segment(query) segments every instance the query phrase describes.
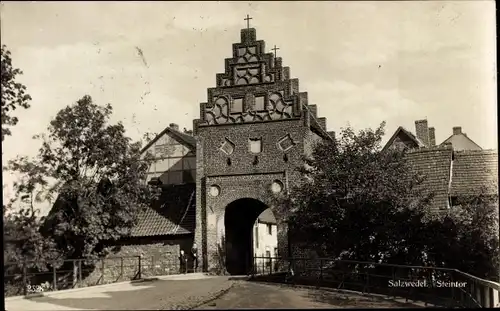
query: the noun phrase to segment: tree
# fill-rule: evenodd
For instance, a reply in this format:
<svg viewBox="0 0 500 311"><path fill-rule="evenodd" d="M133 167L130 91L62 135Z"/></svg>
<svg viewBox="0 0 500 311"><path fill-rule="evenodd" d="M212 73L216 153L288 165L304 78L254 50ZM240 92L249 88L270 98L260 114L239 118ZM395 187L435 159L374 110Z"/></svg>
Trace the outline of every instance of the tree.
<svg viewBox="0 0 500 311"><path fill-rule="evenodd" d="M3 206L3 213L4 255L4 284L6 288L5 295L15 295L22 294L26 285L22 277L25 273L33 270L36 272L44 272L48 271L49 265L58 267L62 264L61 257L52 238L43 236L39 229L45 218L39 217L39 210L34 207L32 197L28 195L22 195L20 200L12 200L7 204ZM44 274L37 274L38 277Z"/></svg>
<svg viewBox="0 0 500 311"><path fill-rule="evenodd" d="M457 202L458 206L444 214L432 220L427 226L427 232L423 238L429 243L429 261L436 266L452 267L479 277L498 281L500 268L498 218L499 214L498 203L498 194L494 194L483 187L478 193L472 196L463 197Z"/></svg>
<svg viewBox="0 0 500 311"><path fill-rule="evenodd" d="M11 52L7 50L6 46L2 44L1 51L1 122L2 126L1 130L2 142L6 136L11 134L10 127L16 125L18 121L18 117L12 116L12 112L18 108L24 108L26 109L30 107L29 102L31 100L31 96L26 93L26 86L16 81L16 76L24 74L21 70L13 67L11 56Z"/></svg>
<svg viewBox="0 0 500 311"><path fill-rule="evenodd" d="M384 131L384 123L374 131L369 129L356 133L350 128L343 129L340 136L331 141L323 141L316 145L311 156L305 159L306 166L301 169L304 179L300 185L292 189L289 197L284 197L281 206L289 206L294 243L311 246L320 255L343 259L351 259L375 262L390 262L403 259L407 263L422 262L423 251L415 246L415 237L424 218L431 195L426 195L417 187L423 180L423 176L409 170L402 151L396 150L382 153L380 144Z"/></svg>
<svg viewBox="0 0 500 311"><path fill-rule="evenodd" d="M430 213L429 204L433 196L432 189L425 189L425 177L412 167L406 156L406 151L396 149L381 151L380 143L384 132L384 123L375 130L368 129L356 133L350 128L343 129L340 136L332 141L322 141L316 145L311 156L305 159L305 167L299 169L304 177L301 184L291 189L290 194L277 199L288 215L292 245L314 251L320 256L340 259L422 266L427 265L454 268L483 277L498 276L498 197L481 193L465 199L461 208L455 209L444 215Z"/></svg>
<svg viewBox="0 0 500 311"><path fill-rule="evenodd" d="M45 236L53 237L59 250L71 258L91 257L104 254L107 250L101 246L101 241L114 241L128 234L135 223L138 210L151 203L159 193L145 183L145 176L151 162L150 154L141 157L141 142L133 142L125 134L125 129L121 123L110 125L108 121L112 114L112 105L100 106L93 103L90 96L85 96L74 104L59 111L48 127L48 134L35 136L42 143L36 158L21 157L9 162L9 169L29 178L15 185L18 193L30 192L36 201L56 200L41 230Z"/></svg>

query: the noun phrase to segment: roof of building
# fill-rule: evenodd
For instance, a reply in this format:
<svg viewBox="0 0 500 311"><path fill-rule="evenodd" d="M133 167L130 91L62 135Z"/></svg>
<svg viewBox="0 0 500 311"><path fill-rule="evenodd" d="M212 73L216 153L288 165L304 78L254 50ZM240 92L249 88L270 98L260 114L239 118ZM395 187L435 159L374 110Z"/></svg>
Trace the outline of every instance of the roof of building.
<svg viewBox="0 0 500 311"><path fill-rule="evenodd" d="M269 208L268 208L262 212L258 217L258 221L262 223L273 224L277 224L276 219L271 209Z"/></svg>
<svg viewBox="0 0 500 311"><path fill-rule="evenodd" d="M195 205L196 201L195 196L195 184L186 184L182 185L170 185L164 188L158 202L142 210L138 216L138 224L132 229L131 236L136 237L175 235L194 233L196 212Z"/></svg>
<svg viewBox="0 0 500 311"><path fill-rule="evenodd" d="M452 196L463 195L473 195L479 193L482 187L493 187L493 189L485 189L487 190L496 192L498 183L498 152L495 150L467 150L465 151L456 151L454 154L454 159L452 180L451 193Z"/></svg>
<svg viewBox="0 0 500 311"><path fill-rule="evenodd" d="M441 145L443 145L447 143L451 143L453 147L453 149L458 151L463 150L482 150L482 148L472 140L464 133L457 133L459 134L454 134L447 138Z"/></svg>
<svg viewBox="0 0 500 311"><path fill-rule="evenodd" d="M450 185L450 175L453 150L448 147L438 147L432 148L415 149L407 153L407 158L411 168L424 175L424 183L420 186L429 191L434 192L436 196L433 201L433 207L441 209L446 207L444 199L448 197Z"/></svg>
<svg viewBox="0 0 500 311"><path fill-rule="evenodd" d="M485 193L498 194L498 154L497 150L476 150L456 151L450 145L446 146L439 146L431 148L416 149L412 150L407 153L408 161L412 168L425 175L425 179L422 185L424 188L434 192L436 196L433 203L433 207L440 208L444 208L448 196L465 196L478 194L484 187Z"/></svg>
<svg viewBox="0 0 500 311"><path fill-rule="evenodd" d="M181 132L171 127L167 127L161 132L144 147L141 152L142 153L147 150L159 139L165 134L168 134L180 143L188 148L192 151L196 150L196 139L192 136Z"/></svg>
<svg viewBox="0 0 500 311"><path fill-rule="evenodd" d="M405 135L410 141L414 142L415 145L419 147L424 147L425 145L421 140L416 137L413 133L407 130L404 127L400 126L398 128L391 137L388 141L383 148L383 150L385 150L391 146L396 138L401 135Z"/></svg>

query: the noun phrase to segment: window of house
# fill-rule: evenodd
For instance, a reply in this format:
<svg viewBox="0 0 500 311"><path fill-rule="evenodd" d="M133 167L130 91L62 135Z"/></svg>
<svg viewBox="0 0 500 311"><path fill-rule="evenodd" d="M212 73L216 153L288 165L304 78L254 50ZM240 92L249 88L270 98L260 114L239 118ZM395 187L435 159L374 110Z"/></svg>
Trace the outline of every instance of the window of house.
<svg viewBox="0 0 500 311"><path fill-rule="evenodd" d="M168 178L169 184L182 184L183 182L183 171L172 171L167 174L169 175Z"/></svg>
<svg viewBox="0 0 500 311"><path fill-rule="evenodd" d="M259 248L259 240L258 227L258 223L255 227L255 247L258 248Z"/></svg>
<svg viewBox="0 0 500 311"><path fill-rule="evenodd" d="M272 225L271 224L267 224L267 230L269 235L272 235Z"/></svg>
<svg viewBox="0 0 500 311"><path fill-rule="evenodd" d="M274 256L278 256L278 249L276 246L274 249Z"/></svg>
<svg viewBox="0 0 500 311"><path fill-rule="evenodd" d="M451 196L449 201L450 203L450 208L456 208L461 206L460 199L456 196Z"/></svg>

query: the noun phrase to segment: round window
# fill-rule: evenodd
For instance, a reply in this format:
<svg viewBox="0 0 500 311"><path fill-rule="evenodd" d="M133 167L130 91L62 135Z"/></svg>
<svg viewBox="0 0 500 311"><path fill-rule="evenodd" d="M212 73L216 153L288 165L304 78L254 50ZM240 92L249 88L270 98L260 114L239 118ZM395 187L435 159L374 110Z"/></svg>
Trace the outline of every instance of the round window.
<svg viewBox="0 0 500 311"><path fill-rule="evenodd" d="M220 193L220 187L216 185L212 185L209 190L209 194L214 197L218 196Z"/></svg>
<svg viewBox="0 0 500 311"><path fill-rule="evenodd" d="M274 180L271 186L271 189L273 193L280 193L283 189L283 183L280 181L279 180Z"/></svg>

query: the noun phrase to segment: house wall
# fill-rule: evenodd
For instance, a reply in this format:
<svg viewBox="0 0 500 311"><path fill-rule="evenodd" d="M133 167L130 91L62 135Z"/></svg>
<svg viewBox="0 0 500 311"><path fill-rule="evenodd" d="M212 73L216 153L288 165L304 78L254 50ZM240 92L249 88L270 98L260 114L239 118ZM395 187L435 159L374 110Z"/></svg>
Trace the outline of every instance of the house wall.
<svg viewBox="0 0 500 311"><path fill-rule="evenodd" d="M278 243L277 242L277 225L264 223L257 221L254 226L253 230L254 236L253 242L254 252L254 256L259 257L273 257L277 256L278 251L277 250Z"/></svg>
<svg viewBox="0 0 500 311"><path fill-rule="evenodd" d="M159 178L163 184L180 184L194 182L196 174L196 155L185 146L181 144L166 132L151 146L145 150L143 154L150 153L154 156L154 161L151 165L148 171L147 180L148 181L155 177Z"/></svg>

